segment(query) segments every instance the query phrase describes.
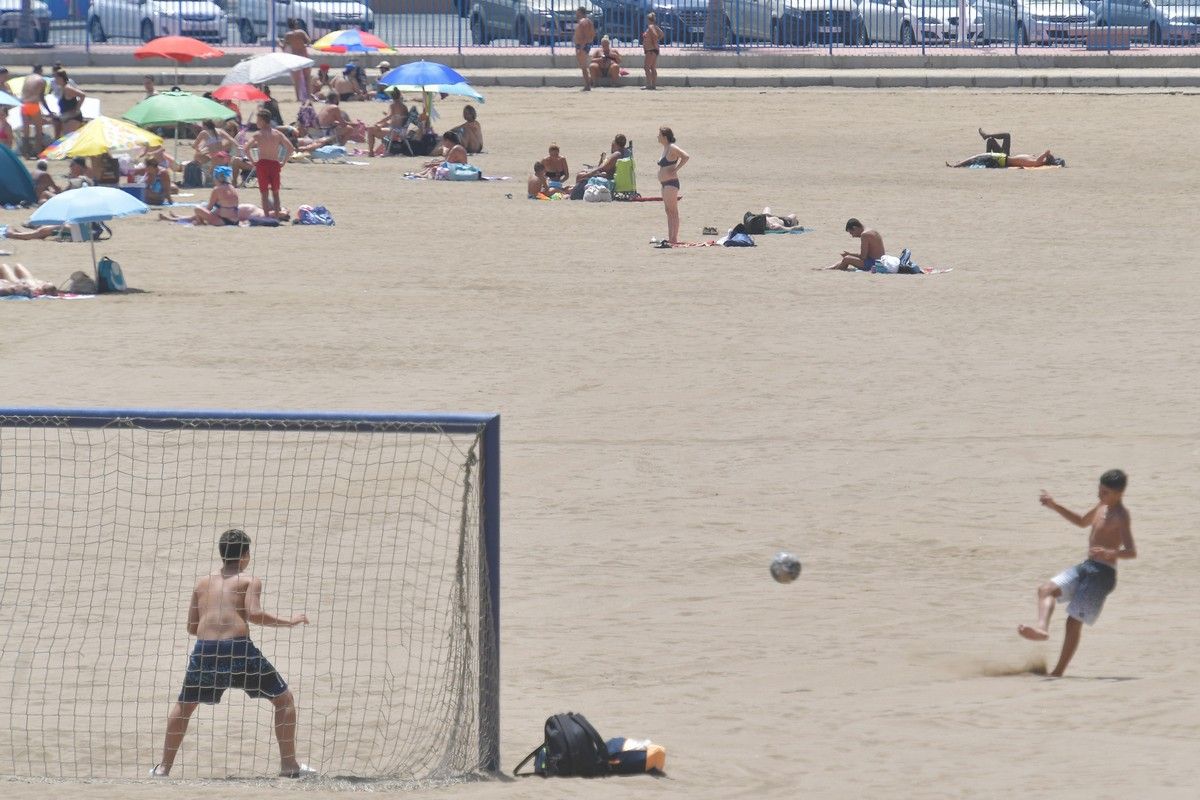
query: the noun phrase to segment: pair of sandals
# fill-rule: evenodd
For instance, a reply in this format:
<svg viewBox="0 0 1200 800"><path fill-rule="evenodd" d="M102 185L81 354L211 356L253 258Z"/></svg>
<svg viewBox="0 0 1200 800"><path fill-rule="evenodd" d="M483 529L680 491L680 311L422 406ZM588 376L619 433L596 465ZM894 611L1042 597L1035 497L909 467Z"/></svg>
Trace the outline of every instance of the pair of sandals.
<svg viewBox="0 0 1200 800"><path fill-rule="evenodd" d="M281 771L278 777L292 779L300 779L316 777L319 772L306 764L301 763L298 770L292 771ZM170 776L162 770L161 764L156 764L149 772L149 776L153 778L165 778Z"/></svg>

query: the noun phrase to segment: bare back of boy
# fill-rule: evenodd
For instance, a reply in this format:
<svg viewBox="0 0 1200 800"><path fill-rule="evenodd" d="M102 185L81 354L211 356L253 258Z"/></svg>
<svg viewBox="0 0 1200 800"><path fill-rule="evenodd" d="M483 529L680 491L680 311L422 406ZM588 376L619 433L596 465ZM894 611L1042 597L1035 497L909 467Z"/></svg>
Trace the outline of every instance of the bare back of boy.
<svg viewBox="0 0 1200 800"><path fill-rule="evenodd" d="M189 633L203 640L217 640L249 637L249 625L247 618L248 597L253 597L252 606L261 608L261 579L242 573L227 575L218 571L198 579L192 596L188 626Z"/></svg>

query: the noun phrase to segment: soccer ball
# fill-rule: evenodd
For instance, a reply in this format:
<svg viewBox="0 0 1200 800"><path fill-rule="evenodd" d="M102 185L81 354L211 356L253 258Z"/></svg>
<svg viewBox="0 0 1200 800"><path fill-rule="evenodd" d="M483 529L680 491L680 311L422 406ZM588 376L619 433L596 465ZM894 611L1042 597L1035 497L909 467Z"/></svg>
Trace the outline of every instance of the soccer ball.
<svg viewBox="0 0 1200 800"><path fill-rule="evenodd" d="M770 563L770 574L778 583L790 583L801 575L801 563L798 558L787 552L779 552Z"/></svg>

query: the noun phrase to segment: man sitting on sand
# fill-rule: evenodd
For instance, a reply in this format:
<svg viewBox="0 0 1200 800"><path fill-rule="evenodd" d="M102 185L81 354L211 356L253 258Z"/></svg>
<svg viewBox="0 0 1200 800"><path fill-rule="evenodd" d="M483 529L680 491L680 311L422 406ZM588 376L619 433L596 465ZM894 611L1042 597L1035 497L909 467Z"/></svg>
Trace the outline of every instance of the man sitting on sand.
<svg viewBox="0 0 1200 800"><path fill-rule="evenodd" d="M872 271L876 263L886 252L881 236L877 231L865 228L863 224L856 218L851 218L846 223L845 230L853 237L861 240L860 252L856 255L848 251L843 251L841 260L833 265L818 269L831 270L853 270Z"/></svg>
<svg viewBox="0 0 1200 800"><path fill-rule="evenodd" d="M602 154L598 165L593 168L579 172L576 177L576 184L585 183L592 177L600 176L611 180L614 175L617 161L627 156L627 140L623 134L616 134L610 146L610 151L606 154Z"/></svg>
<svg viewBox="0 0 1200 800"><path fill-rule="evenodd" d="M38 160L33 176L36 196L39 202L45 202L55 195L60 193L64 190L54 181L48 170L48 163L44 160Z"/></svg>
<svg viewBox="0 0 1200 800"><path fill-rule="evenodd" d="M1132 535L1130 514L1122 503L1128 477L1120 470L1111 470L1101 475L1098 492L1099 502L1085 514L1079 515L1059 505L1044 491L1039 501L1078 527L1090 527L1087 560L1060 573L1038 588L1038 619L1034 626L1018 625L1018 633L1029 640L1042 641L1049 637L1049 622L1058 598L1069 600L1065 635L1058 663L1050 675L1061 678L1079 645L1083 623L1093 625L1100 614L1106 597L1116 586L1116 563L1118 559L1132 559L1138 556Z"/></svg>
<svg viewBox="0 0 1200 800"><path fill-rule="evenodd" d="M620 79L620 63L621 57L618 51L611 47L611 40L605 35L600 41L600 47L592 53L591 60L589 67L590 78L593 85L602 77L606 77L614 86Z"/></svg>
<svg viewBox="0 0 1200 800"><path fill-rule="evenodd" d="M467 104L463 110L464 123L449 130L458 135L462 145L469 154L477 154L483 151L483 139L481 126L477 119L477 112L474 106Z"/></svg>

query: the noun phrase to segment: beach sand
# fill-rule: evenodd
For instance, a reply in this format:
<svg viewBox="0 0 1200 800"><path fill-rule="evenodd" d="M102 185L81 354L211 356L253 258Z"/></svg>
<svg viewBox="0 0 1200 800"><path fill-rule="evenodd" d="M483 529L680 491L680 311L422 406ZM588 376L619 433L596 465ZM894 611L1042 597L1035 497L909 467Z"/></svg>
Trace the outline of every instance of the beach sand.
<svg viewBox="0 0 1200 800"><path fill-rule="evenodd" d="M285 168L285 205L326 204L336 228L192 229L141 218L113 222L115 238L97 248L122 263L128 282L150 294L72 302L1 303L4 403L16 406L499 411L503 416L502 761L507 770L541 740L543 718L568 709L585 713L605 736L648 737L667 746L669 779L491 782L403 793L410 798L667 797L1193 798L1200 781L1196 556L1186 512L1199 479L1195 402L1200 377L1194 129L1200 98L1192 94L705 90L621 91L493 90L480 110L488 152L474 162L513 181L469 185L399 180L413 160ZM534 203L524 199L525 173L553 139L574 168L594 160L618 130L634 140L641 192L654 193L657 125L671 125L692 159L683 172L682 230L689 240L768 204L817 230L805 236L760 237L757 249L651 250L665 229L661 204ZM1062 681L1038 674L1058 657L1063 611L1044 645L1019 639L1015 625L1033 620L1036 585L1085 555L1086 535L1036 503L1040 489L1080 512L1092 504L1101 471L1123 467L1140 559L1121 565L1119 586ZM4 785L5 797L283 797L276 784L16 784ZM858 244L842 231L851 215L880 230L891 253L908 246L919 264L954 271L924 278L812 272ZM980 151L976 127L1014 132L1014 153L1053 149L1069 168L1036 172L945 169L941 163ZM85 246L6 241L13 257L51 281L91 266ZM799 555L805 571L791 586L773 583L766 568L780 548ZM106 113L121 114L135 96L107 96ZM129 712L160 719L171 698ZM356 104L349 111L370 119L382 106ZM458 115L454 100L439 104L444 123ZM0 223L18 223L28 212L4 211ZM0 762L13 734L0 731Z"/></svg>

